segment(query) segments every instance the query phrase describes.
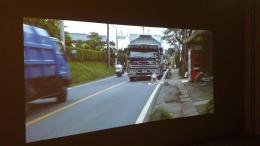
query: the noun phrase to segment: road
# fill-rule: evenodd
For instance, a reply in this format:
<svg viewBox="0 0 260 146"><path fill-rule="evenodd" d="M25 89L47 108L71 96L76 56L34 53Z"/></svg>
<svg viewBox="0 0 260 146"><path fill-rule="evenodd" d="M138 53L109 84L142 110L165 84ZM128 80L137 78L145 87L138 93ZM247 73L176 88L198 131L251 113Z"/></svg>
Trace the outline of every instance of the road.
<svg viewBox="0 0 260 146"><path fill-rule="evenodd" d="M148 80L142 80L131 82L129 82L126 74L121 77L113 77L78 86L72 87L68 89L68 100L63 104L56 103L54 99L43 99L35 101L30 104L32 110L26 118L26 142L30 142L65 136L94 131L128 125L135 124L135 123L143 108L157 84L150 84Z"/></svg>

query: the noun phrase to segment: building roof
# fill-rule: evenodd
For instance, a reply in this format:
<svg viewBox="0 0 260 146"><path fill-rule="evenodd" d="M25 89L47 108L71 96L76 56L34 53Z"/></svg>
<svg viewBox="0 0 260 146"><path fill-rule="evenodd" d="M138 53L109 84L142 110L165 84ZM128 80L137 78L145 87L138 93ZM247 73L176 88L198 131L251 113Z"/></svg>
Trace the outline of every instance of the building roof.
<svg viewBox="0 0 260 146"><path fill-rule="evenodd" d="M76 41L80 40L85 41L89 40L89 34L79 33L69 33L69 34L71 37L72 41ZM105 35L100 35L101 37L102 42L106 42L107 36Z"/></svg>
<svg viewBox="0 0 260 146"><path fill-rule="evenodd" d="M71 37L72 41L79 41L77 40L87 41L88 39L88 35L87 34L79 33L69 33L69 34Z"/></svg>

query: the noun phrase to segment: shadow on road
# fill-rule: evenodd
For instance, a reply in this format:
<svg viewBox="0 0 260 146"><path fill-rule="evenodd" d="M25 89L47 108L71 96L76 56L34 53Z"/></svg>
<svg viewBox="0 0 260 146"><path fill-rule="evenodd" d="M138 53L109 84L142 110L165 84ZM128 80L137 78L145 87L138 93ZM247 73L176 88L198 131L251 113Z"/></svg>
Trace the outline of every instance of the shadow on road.
<svg viewBox="0 0 260 146"><path fill-rule="evenodd" d="M140 78L136 78L132 81L131 82L145 81L150 81L151 80L150 77L138 77Z"/></svg>
<svg viewBox="0 0 260 146"><path fill-rule="evenodd" d="M57 106L58 105L62 104L63 103L58 103L56 100L56 98L49 98L47 99L42 99L36 100L32 102L28 103L29 108L27 112L27 115L26 116L28 117L32 115L36 114L42 111L50 109Z"/></svg>

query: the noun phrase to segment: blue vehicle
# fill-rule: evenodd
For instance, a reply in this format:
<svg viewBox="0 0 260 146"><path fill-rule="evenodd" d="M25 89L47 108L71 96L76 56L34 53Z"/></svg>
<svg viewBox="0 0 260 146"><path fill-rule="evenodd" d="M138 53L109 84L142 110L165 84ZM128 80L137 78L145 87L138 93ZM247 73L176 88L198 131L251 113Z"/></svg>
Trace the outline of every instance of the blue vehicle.
<svg viewBox="0 0 260 146"><path fill-rule="evenodd" d="M70 71L69 66L62 50L62 44L56 38L50 37L47 31L41 28L36 27L29 25L23 24L24 40L24 67L25 83L26 103L36 99L43 98L56 97L58 102L65 102L67 98L67 87L71 84Z"/></svg>

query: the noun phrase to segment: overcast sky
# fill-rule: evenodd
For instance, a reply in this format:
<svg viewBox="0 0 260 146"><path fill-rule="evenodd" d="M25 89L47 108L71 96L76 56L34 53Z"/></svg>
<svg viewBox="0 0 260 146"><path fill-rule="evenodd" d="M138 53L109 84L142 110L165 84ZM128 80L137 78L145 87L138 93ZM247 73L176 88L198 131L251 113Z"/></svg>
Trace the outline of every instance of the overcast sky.
<svg viewBox="0 0 260 146"><path fill-rule="evenodd" d="M103 23L84 22L78 21L74 21L64 20L65 31L72 33L83 33L88 34L91 32L96 32L100 34L101 35L106 35L107 33L107 24ZM141 26L120 25L115 24L111 24L109 25L110 31L109 30L110 41L116 42L116 28L118 34L122 34L126 36L130 34L143 34L143 27ZM167 29L166 28L150 27L144 27L144 34L155 35L163 35L163 30ZM124 47L128 45L127 42L123 41L124 40L119 40L119 48L122 47ZM169 45L165 42L164 41L162 45L163 45L165 49L169 47Z"/></svg>

